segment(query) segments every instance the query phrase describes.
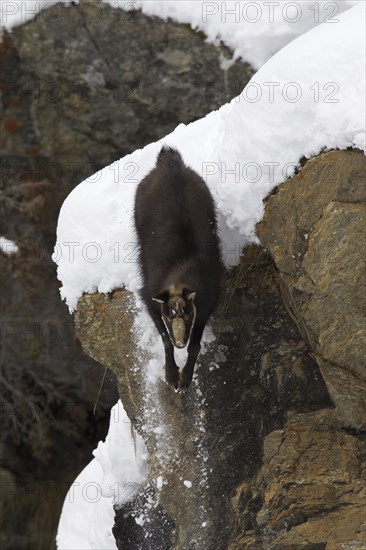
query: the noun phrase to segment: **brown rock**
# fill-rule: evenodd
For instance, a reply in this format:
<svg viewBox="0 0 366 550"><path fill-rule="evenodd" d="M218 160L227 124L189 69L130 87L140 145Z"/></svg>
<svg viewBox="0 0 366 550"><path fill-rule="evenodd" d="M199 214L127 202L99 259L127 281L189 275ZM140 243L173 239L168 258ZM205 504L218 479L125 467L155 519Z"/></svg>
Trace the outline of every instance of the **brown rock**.
<svg viewBox="0 0 366 550"><path fill-rule="evenodd" d="M366 548L366 526L364 506L366 500L365 467L366 442L342 431L334 431L334 421L331 410L326 415L322 410L315 413L290 415L285 429L274 431L264 439L263 464L259 473L252 485L247 483L242 485L233 501L234 507L242 520L250 514L254 516L257 527L256 545L260 539L265 549L287 550L293 548L319 549L354 548ZM250 534L247 541L243 536L230 546L231 550L257 547L249 544Z"/></svg>
<svg viewBox="0 0 366 550"><path fill-rule="evenodd" d="M240 93L254 72L248 64L238 60L225 72L220 65L220 56L231 60L232 52L222 44L214 45L207 42L204 34L194 31L190 26L147 16L137 9L126 10L95 0L65 6L61 2L47 8L32 21L12 30L12 40L19 55L21 68L24 74L19 86L11 86L9 97L27 97L31 100L32 118L35 122L43 153L52 157L51 164L57 163L82 179L121 157L168 134L180 123L189 123L216 109ZM6 127L12 135L18 133L22 121L16 119L11 109ZM6 138L6 145L12 146L10 140Z"/></svg>
<svg viewBox="0 0 366 550"><path fill-rule="evenodd" d="M365 195L366 157L359 151L331 151L307 162L300 174L281 185L277 192L268 199L264 219L258 226L258 233L262 242L270 251L280 272L281 284L285 302L317 359L331 396L337 408L339 420L346 426L358 429L366 429L366 415L365 322L366 300L364 253L366 237L365 226Z"/></svg>
<svg viewBox="0 0 366 550"><path fill-rule="evenodd" d="M142 373L136 369L136 365L141 361L141 351L138 350L136 337L132 329L136 310L133 294L123 290L117 290L109 295L101 294L85 295L79 299L75 319L76 334L83 345L84 351L107 368L116 373L119 392L129 418L136 423L142 399ZM134 394L138 394L140 402L138 406Z"/></svg>

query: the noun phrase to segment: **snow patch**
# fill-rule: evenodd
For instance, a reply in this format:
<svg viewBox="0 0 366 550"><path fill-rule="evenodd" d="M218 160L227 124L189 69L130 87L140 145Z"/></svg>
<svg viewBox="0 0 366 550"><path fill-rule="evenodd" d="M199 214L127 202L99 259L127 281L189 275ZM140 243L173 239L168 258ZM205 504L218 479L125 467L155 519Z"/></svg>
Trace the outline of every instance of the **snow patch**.
<svg viewBox="0 0 366 550"><path fill-rule="evenodd" d="M58 550L112 550L117 548L112 531L114 523L114 512L113 505L120 505L132 499L136 494L139 487L145 482L147 451L142 439L138 434L131 436L131 424L123 421L127 416L120 401L111 409L110 427L105 442L99 442L98 446L94 453L95 457L78 476L70 488L64 501L56 539Z"/></svg>
<svg viewBox="0 0 366 550"><path fill-rule="evenodd" d="M16 243L2 236L0 236L0 248L3 253L7 255L11 255L17 253L18 251L18 247Z"/></svg>

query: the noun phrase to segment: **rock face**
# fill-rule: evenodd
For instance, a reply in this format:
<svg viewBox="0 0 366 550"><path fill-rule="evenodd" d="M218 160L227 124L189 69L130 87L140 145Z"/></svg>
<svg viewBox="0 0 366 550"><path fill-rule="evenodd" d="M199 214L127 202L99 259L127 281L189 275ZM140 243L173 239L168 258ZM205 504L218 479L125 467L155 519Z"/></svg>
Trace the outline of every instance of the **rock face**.
<svg viewBox="0 0 366 550"><path fill-rule="evenodd" d="M129 13L101 2L82 0L74 5L57 4L44 11L33 20L4 34L0 47L2 114L0 137L0 178L1 234L19 244L19 253L13 256L0 255L3 280L1 293L3 361L0 374L2 426L0 462L2 480L11 480L3 509L0 548L52 548L63 499L69 486L90 458L91 449L105 435L108 425L109 408L117 399L114 378L109 374L99 399L98 418L94 417L93 410L103 373L101 367L84 354L74 337L72 320L60 300L54 264L51 260L58 213L64 199L77 183L124 155L162 137L180 123L188 123L219 107L237 95L254 71L239 60L226 71L221 68L221 58L231 58L230 50L205 43L205 37L186 26L147 17L137 11ZM29 494L42 487L45 480L58 488L57 498L31 500L31 514ZM64 451L64 462L56 460L61 447Z"/></svg>
<svg viewBox="0 0 366 550"><path fill-rule="evenodd" d="M151 521L143 547L153 550L156 533L169 523L171 531L169 548L227 549L229 540L236 528L231 503L236 488L256 474L260 463L263 436L272 430L282 427L287 409L306 410L331 404L316 364L309 355L309 350L283 306L279 290L274 283L275 271L269 258L260 246L247 249L240 265L227 279L221 305L212 322L212 329L218 338L201 358L195 381L187 394L178 396L162 381L152 384L147 381L148 350L140 345L133 297L125 290L116 291L110 296L86 295L79 300L75 320L77 333L85 350L93 357L115 371L122 400L128 414L144 438L150 452L149 485L136 499L137 514L144 513ZM115 533L120 548L126 548L126 509L117 514ZM151 492L167 516L152 519L149 507L144 504ZM140 547L135 525L129 540L135 536L130 548ZM156 481L160 476L163 481L160 488Z"/></svg>
<svg viewBox="0 0 366 550"><path fill-rule="evenodd" d="M366 497L365 476L365 463L366 443L364 438L358 438L335 427L332 409L303 414L289 414L284 429L273 431L264 440L263 463L257 475L250 483L246 482L239 488L233 502L233 507L242 532L230 546L230 550L265 548L279 550L286 550L290 548L319 549L353 548L364 549L366 542L366 527L364 507ZM248 529L251 525L255 528L248 537Z"/></svg>
<svg viewBox="0 0 366 550"><path fill-rule="evenodd" d="M293 315L304 338L308 343L319 365L331 397L336 407L338 421L345 427L366 430L366 376L365 359L366 353L365 334L366 288L364 255L365 239L366 191L365 187L366 159L362 152L342 151L332 151L308 162L299 174L281 186L275 194L269 198L264 219L258 227L258 233L262 242L270 251L280 272L280 278L286 305Z"/></svg>
<svg viewBox="0 0 366 550"><path fill-rule="evenodd" d="M148 381L149 347L140 329L149 321L137 311L132 295L121 289L110 295L85 295L79 301L75 320L77 332L85 351L115 372L122 400L129 416L145 440L150 453L147 486L136 495L135 500L116 512L115 536L119 548L155 550L158 539L162 548L185 550L196 548L225 550L362 549L366 547L366 526L364 513L366 440L360 431L365 414L359 335L361 298L359 287L361 280L359 252L362 236L358 217L364 200L359 185L365 170L365 158L359 152L329 152L307 163L301 173L281 186L268 200L265 217L259 228L260 237L275 259L276 266L263 248L252 245L245 250L239 266L225 278L222 301L212 320L212 330L216 337L201 357L194 383L186 395L177 395L161 381ZM143 515L147 520L143 528L135 523L134 514ZM338 371L343 377L329 375ZM352 342L346 341L344 330Z"/></svg>
<svg viewBox="0 0 366 550"><path fill-rule="evenodd" d="M192 30L189 25L181 25L146 16L139 11L124 11L98 1L82 1L69 7L57 4L38 15L35 20L15 29L12 34L12 40L19 56L22 73L19 84L6 90L11 99L27 97L38 133L32 137L38 154L52 155L52 161L84 178L117 159L169 133L180 123L188 123L200 118L238 95L253 73L250 66L237 61L225 72L221 67L221 59L231 59L232 53L224 46L216 47L205 42L205 36ZM18 123L20 133L22 124L15 113L10 113L6 128Z"/></svg>

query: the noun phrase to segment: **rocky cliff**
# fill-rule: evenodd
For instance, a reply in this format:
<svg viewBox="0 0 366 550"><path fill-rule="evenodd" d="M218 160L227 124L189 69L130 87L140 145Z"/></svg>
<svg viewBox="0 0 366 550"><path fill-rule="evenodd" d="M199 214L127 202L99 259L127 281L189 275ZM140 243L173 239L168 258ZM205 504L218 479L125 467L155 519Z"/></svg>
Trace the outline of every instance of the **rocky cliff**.
<svg viewBox="0 0 366 550"><path fill-rule="evenodd" d="M243 88L254 71L240 60L224 71L221 60L232 57L227 47L206 44L205 37L186 26L147 17L138 11L127 12L96 1L82 1L76 5L54 4L31 21L4 34L0 45L2 105L0 171L1 234L15 241L20 251L12 256L1 255L3 281L1 298L3 351L0 377L2 426L0 459L2 486L10 489L3 495L0 546L4 548L52 548L63 499L69 486L90 458L91 450L106 433L110 406L118 399L113 376L108 373L98 404L96 418L92 412L103 375L101 366L83 353L74 336L72 319L59 297L55 268L51 258L59 209L73 187L102 167L173 130L176 125L198 119L232 98Z"/></svg>
<svg viewBox="0 0 366 550"><path fill-rule="evenodd" d="M365 233L365 185L366 167L364 155L360 152L343 151L328 153L308 163L303 171L292 181L286 182L268 201L265 218L258 228L261 241L271 253L281 274L281 285L287 307L315 356L333 402L336 407L336 416L343 427L366 430L366 417L365 324L366 289L364 255Z"/></svg>
<svg viewBox="0 0 366 550"><path fill-rule="evenodd" d="M366 200L361 185L366 172L366 158L358 151L333 151L308 161L299 174L286 182L268 199L264 219L257 229L263 246L253 245L244 250L239 266L226 276L222 301L212 320L212 329L216 338L201 358L194 383L186 395L177 395L162 382L154 386L147 383L145 369L150 352L141 346L133 295L122 289L108 295L85 295L79 301L75 319L77 333L85 351L116 374L120 396L130 418L145 440L150 453L147 487L135 496L135 501L116 512L115 534L119 548L214 549L349 549L366 547L366 527L364 514L366 441L363 430L366 410L364 400L365 371L360 364L364 353L361 331L364 308L363 275L361 257L365 234L360 221ZM150 519L143 528L132 517L136 512Z"/></svg>
<svg viewBox="0 0 366 550"><path fill-rule="evenodd" d="M18 255L1 257L5 282L1 305L6 317L2 374L4 404L1 409L7 431L2 435L1 458L2 510L1 548L51 548L61 506L67 488L90 457L91 449L106 430L91 415L103 372L90 356L114 372L125 409L150 450L149 485L122 509L116 510L115 535L119 548L180 549L366 549L365 498L365 382L363 332L364 295L361 256L365 238L361 218L366 203L362 185L366 172L364 155L355 151L331 152L307 162L301 173L282 185L268 200L264 220L257 229L262 245L245 249L239 266L227 275L222 301L211 323L216 339L201 358L194 385L185 396L177 396L162 383L147 387L144 368L150 356L141 343L133 296L121 288L110 295L85 295L79 302L75 318L77 332L87 357L74 339L71 320L59 299L54 268L50 260L58 211L65 197L78 182L114 160L170 132L178 123L196 120L238 94L254 71L241 61L224 70L222 60L231 56L227 49L206 44L205 37L188 27L82 0L75 6L54 5L30 22L5 35L0 46L3 104L1 143L1 233L20 244ZM115 400L112 381L100 400L101 411ZM133 520L136 511L149 519L142 528ZM15 421L19 439L14 438L11 426Z"/></svg>

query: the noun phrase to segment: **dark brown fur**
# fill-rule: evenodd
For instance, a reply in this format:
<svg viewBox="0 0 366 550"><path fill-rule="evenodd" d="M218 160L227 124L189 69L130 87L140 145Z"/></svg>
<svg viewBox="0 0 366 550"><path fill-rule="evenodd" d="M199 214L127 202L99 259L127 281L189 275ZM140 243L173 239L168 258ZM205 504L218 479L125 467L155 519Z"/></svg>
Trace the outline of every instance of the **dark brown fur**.
<svg viewBox="0 0 366 550"><path fill-rule="evenodd" d="M143 280L142 297L162 337L165 349L166 362L165 366L167 382L176 388L183 389L187 388L191 381L203 331L209 317L218 302L222 269L220 254L214 203L211 195L203 179L195 172L185 165L178 151L171 148L163 147L158 156L156 166L140 183L137 190L135 202L135 223L140 249L139 261ZM186 326L185 344L189 337L187 363L180 374L174 358L173 342L176 346L169 323L180 315Z"/></svg>

